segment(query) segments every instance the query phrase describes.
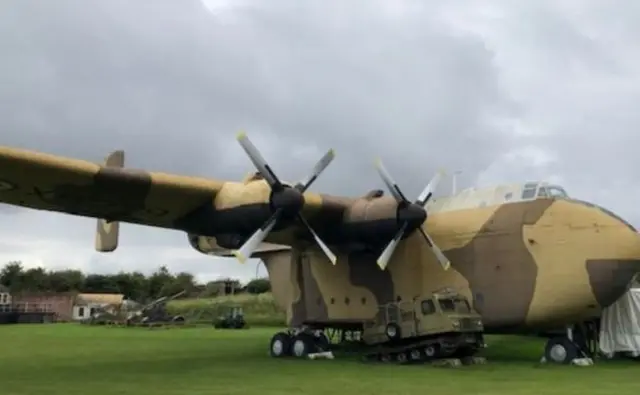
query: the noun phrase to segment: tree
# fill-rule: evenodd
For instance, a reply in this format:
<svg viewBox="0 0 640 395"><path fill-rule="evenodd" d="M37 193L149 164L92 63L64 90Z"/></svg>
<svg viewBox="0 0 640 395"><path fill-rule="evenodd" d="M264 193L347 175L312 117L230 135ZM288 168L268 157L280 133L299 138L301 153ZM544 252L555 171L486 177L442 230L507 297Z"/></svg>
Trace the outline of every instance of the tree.
<svg viewBox="0 0 640 395"><path fill-rule="evenodd" d="M269 292L271 289L270 282L268 278L259 278L252 280L248 283L246 287L248 293L255 294L259 294Z"/></svg>

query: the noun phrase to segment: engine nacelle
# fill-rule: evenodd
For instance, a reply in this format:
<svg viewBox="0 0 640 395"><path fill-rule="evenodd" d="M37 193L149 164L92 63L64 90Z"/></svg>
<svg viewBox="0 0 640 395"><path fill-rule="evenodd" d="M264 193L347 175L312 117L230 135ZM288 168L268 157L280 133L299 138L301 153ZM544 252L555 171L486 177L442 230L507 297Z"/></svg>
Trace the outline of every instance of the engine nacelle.
<svg viewBox="0 0 640 395"><path fill-rule="evenodd" d="M218 243L217 239L213 237L203 236L198 235L189 233L187 235L189 243L195 250L206 255L211 255L223 257L229 257L233 256L230 249L223 247Z"/></svg>
<svg viewBox="0 0 640 395"><path fill-rule="evenodd" d="M218 256L219 257L233 257L231 250L239 248L244 242L241 237L234 235L224 235L216 237L201 236L199 235L189 233L187 234L189 243L195 250L206 255ZM257 258L262 254L280 251L290 250L292 247L269 243L262 243L256 250L252 256L252 257Z"/></svg>

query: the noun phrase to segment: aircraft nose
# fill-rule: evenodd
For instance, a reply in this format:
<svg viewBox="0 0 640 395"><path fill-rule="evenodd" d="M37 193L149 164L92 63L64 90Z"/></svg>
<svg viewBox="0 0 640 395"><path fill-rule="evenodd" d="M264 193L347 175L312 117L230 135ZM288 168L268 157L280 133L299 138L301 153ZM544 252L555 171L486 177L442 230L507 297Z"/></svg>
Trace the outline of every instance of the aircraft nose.
<svg viewBox="0 0 640 395"><path fill-rule="evenodd" d="M600 307L605 308L611 305L627 291L633 279L640 271L640 235L636 229L620 217L603 207L583 202L598 210L597 220L592 224L596 228L593 241L587 241L590 245L585 247L594 252L586 259L586 268L592 292Z"/></svg>

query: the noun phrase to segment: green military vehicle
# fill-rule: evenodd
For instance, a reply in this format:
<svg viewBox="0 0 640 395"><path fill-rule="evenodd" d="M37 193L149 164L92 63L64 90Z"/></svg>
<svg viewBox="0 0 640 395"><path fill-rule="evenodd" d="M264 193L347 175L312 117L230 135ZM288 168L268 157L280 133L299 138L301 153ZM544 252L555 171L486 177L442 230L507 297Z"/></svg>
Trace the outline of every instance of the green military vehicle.
<svg viewBox="0 0 640 395"><path fill-rule="evenodd" d="M481 316L470 305L469 301L461 294L448 290L427 295L411 301L395 302L379 306L379 311L375 319L365 324L362 334L362 341L372 348L365 353L365 359L386 362L411 363L433 361L447 359L455 365L477 363L483 363L485 359L473 357L479 350L485 347Z"/></svg>

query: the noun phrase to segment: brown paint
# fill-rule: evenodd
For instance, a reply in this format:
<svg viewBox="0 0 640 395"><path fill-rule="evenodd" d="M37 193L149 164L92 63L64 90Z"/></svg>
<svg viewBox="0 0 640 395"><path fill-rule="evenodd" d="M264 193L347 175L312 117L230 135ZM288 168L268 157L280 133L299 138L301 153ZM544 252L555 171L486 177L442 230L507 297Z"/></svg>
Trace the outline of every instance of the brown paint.
<svg viewBox="0 0 640 395"><path fill-rule="evenodd" d="M586 267L591 287L597 302L602 308L606 308L612 304L626 292L633 278L640 270L640 260L619 260L611 259L609 260L587 260Z"/></svg>
<svg viewBox="0 0 640 395"><path fill-rule="evenodd" d="M311 266L313 257L307 255L298 251L291 253L295 260L292 260L291 265L296 265L296 276L300 292L300 299L292 304L292 317L291 322L292 326L297 326L301 325L305 322L327 322L329 319L328 309L325 303L323 296L312 272Z"/></svg>
<svg viewBox="0 0 640 395"><path fill-rule="evenodd" d="M348 255L349 275L349 281L353 286L362 287L370 291L374 296L378 305L394 301L395 293L395 287L389 270L380 270L376 263L377 255L369 253L352 253Z"/></svg>
<svg viewBox="0 0 640 395"><path fill-rule="evenodd" d="M486 325L518 325L524 322L535 291L537 272L537 265L523 242L522 226L536 223L554 200L542 199L529 202L507 204L500 206L469 244L461 248L445 251L452 263L452 266L466 278L471 288L475 306L482 315Z"/></svg>

